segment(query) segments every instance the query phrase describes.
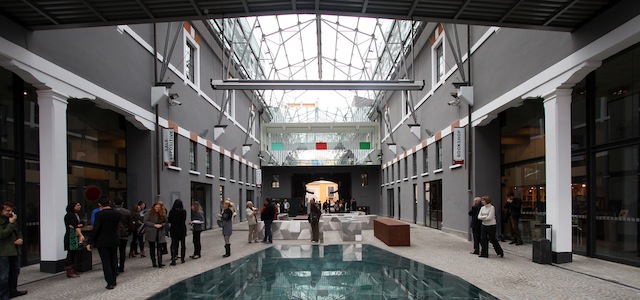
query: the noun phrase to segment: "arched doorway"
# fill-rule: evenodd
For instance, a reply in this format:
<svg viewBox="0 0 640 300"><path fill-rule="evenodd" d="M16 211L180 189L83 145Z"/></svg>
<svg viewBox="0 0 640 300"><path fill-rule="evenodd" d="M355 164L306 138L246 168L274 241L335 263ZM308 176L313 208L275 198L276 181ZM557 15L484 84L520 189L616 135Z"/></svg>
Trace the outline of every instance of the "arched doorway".
<svg viewBox="0 0 640 300"><path fill-rule="evenodd" d="M340 194L338 183L326 180L318 180L306 184L305 205L313 197L321 207L325 207L325 201L327 206L330 208L337 202L339 203L339 200L343 199ZM331 211L335 211L334 209L329 209Z"/></svg>

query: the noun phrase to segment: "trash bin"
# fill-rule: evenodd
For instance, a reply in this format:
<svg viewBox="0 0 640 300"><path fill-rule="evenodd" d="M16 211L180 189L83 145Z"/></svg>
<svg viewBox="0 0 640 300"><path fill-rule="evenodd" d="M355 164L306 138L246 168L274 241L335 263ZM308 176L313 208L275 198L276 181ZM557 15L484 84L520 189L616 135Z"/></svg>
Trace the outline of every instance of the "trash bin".
<svg viewBox="0 0 640 300"><path fill-rule="evenodd" d="M533 250L532 261L536 263L543 264L552 264L551 240L546 238L547 229L549 229L553 226L550 224L536 224L534 228L541 230L540 234L540 238L536 239L532 241L533 246L532 248Z"/></svg>

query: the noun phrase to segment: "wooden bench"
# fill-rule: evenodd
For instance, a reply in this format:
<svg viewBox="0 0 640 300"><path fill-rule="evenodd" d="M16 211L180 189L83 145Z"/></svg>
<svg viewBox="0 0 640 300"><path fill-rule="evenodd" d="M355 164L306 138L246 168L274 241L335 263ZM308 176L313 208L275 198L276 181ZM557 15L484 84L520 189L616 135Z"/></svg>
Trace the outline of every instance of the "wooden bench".
<svg viewBox="0 0 640 300"><path fill-rule="evenodd" d="M378 218L374 220L374 236L382 241L389 246L410 246L410 225L393 219L385 218Z"/></svg>

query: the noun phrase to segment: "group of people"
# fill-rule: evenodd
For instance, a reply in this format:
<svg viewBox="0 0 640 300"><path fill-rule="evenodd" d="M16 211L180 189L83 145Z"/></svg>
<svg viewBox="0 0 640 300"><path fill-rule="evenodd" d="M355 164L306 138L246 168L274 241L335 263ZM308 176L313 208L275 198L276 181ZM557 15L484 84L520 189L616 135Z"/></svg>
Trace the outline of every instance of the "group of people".
<svg viewBox="0 0 640 300"><path fill-rule="evenodd" d="M330 212L331 208L331 206L333 206L333 211L336 212L345 212L356 211L357 209L357 203L354 197L349 200L345 200L343 199L337 200L332 204L330 199L328 199L322 204L322 208L326 213Z"/></svg>
<svg viewBox="0 0 640 300"><path fill-rule="evenodd" d="M80 277L78 273L73 267L76 255L83 248L89 251L96 247L102 263L107 289L113 289L117 284L116 279L119 273L125 272L126 246L130 236L132 235L129 257L134 257L138 255L145 258L144 245L146 241L149 245L149 254L153 267L161 268L165 266L163 262L163 255L168 253L167 248L167 234L171 239L171 265L176 265L177 259L184 263L186 253L187 215L183 202L179 199L175 200L169 213L162 202L158 200L147 211L145 202L140 202L130 211L123 207L123 200L119 198L112 201L108 197L103 197L98 200L98 210L93 217L93 227L89 236L85 237L82 230L84 226L78 215L81 209L81 204L72 201L68 205L64 221L66 230L64 238L64 249L68 252L64 267L67 277L72 278ZM192 225L193 235L194 253L190 257L195 260L201 257L201 247L200 236L204 228L204 215L201 205L195 200L191 205L191 220L188 224ZM140 252L137 252L139 246Z"/></svg>
<svg viewBox="0 0 640 300"><path fill-rule="evenodd" d="M474 245L474 249L471 253L484 258L488 258L488 244L491 243L497 255L504 257L504 252L497 239L496 234L497 225L495 208L491 203L491 198L488 196L474 198L472 207L468 214L472 217L471 225ZM521 210L522 201L516 197L512 191L507 194L507 199L504 207L507 211L506 216L509 221L512 238L511 244L522 245L523 243L518 226Z"/></svg>

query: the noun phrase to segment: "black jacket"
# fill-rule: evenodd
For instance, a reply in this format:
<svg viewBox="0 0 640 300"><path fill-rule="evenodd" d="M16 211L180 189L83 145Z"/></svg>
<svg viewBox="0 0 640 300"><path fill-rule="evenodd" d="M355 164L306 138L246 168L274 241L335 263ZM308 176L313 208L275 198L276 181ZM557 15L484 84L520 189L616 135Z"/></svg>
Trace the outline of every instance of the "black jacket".
<svg viewBox="0 0 640 300"><path fill-rule="evenodd" d="M95 222L92 233L88 241L94 248L111 247L117 247L119 243L118 227L121 218L121 214L113 209L110 208L104 209L96 214Z"/></svg>
<svg viewBox="0 0 640 300"><path fill-rule="evenodd" d="M503 208L507 209L511 217L518 218L520 218L521 214L521 210L522 202L520 198L514 197L512 203L507 202Z"/></svg>
<svg viewBox="0 0 640 300"><path fill-rule="evenodd" d="M477 204L479 205L474 205L468 213L468 215L472 217L471 224L471 228L481 228L482 222L482 221L477 218L481 208L482 208L482 204Z"/></svg>
<svg viewBox="0 0 640 300"><path fill-rule="evenodd" d="M170 224L169 232L172 237L177 238L186 236L187 231L186 224L186 210L182 209L172 209L169 213L168 219L168 223Z"/></svg>

